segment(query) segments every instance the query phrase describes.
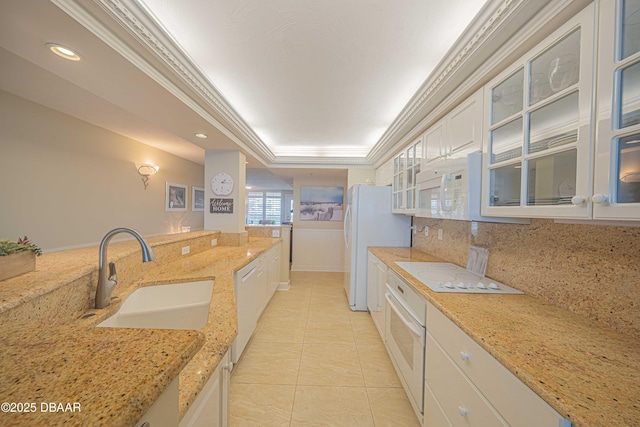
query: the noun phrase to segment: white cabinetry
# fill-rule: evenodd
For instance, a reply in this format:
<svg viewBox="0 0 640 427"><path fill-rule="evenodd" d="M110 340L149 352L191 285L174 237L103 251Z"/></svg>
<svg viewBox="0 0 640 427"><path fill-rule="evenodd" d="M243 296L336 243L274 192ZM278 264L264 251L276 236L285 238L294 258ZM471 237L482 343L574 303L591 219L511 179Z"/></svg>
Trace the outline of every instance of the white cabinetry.
<svg viewBox="0 0 640 427"><path fill-rule="evenodd" d="M423 141L422 136L415 140L409 147L405 149L393 159L393 193L392 197L393 203L392 213L401 213L411 215L415 212L416 179L415 178L416 174L420 172L420 166L423 155Z"/></svg>
<svg viewBox="0 0 640 427"><path fill-rule="evenodd" d="M435 160L441 159L444 155L444 147L446 146L445 139L446 138L445 131L445 120L444 117L424 132L423 136L424 150L425 155L424 160L427 165Z"/></svg>
<svg viewBox="0 0 640 427"><path fill-rule="evenodd" d="M457 426L495 426L504 425L530 427L554 427L571 425L565 419L465 333L428 302L427 307L427 338L425 354L425 427L446 425Z"/></svg>
<svg viewBox="0 0 640 427"><path fill-rule="evenodd" d="M263 310L271 299L278 288L280 283L281 255L281 243L279 243L267 251L265 258L265 263L267 270L267 277L266 284L267 290L266 295L267 297L264 303Z"/></svg>
<svg viewBox="0 0 640 427"><path fill-rule="evenodd" d="M374 255L369 252L368 257L367 286L367 308L371 315L375 325L381 337L383 342L385 342L385 319L386 301L384 296L387 276L387 266Z"/></svg>
<svg viewBox="0 0 640 427"><path fill-rule="evenodd" d="M596 149L593 194L593 218L598 219L609 219L640 220L640 0L602 0L600 4L599 28L598 95Z"/></svg>
<svg viewBox="0 0 640 427"><path fill-rule="evenodd" d="M483 90L480 89L453 109L444 117L430 127L407 148L393 158L393 212L414 215L416 206L416 174L428 167L431 162L444 159L466 157L469 153L481 151L482 147L483 112Z"/></svg>
<svg viewBox="0 0 640 427"><path fill-rule="evenodd" d="M376 170L376 180L375 185L380 186L388 186L393 184L393 179L394 175L393 171L394 159L390 159L378 168Z"/></svg>
<svg viewBox="0 0 640 427"><path fill-rule="evenodd" d="M229 352L227 352L191 406L182 419L179 424L180 427L221 427L229 425L229 406L230 376L232 367Z"/></svg>
<svg viewBox="0 0 640 427"><path fill-rule="evenodd" d="M257 312L256 321L260 317L277 289L280 282L280 251L281 245L279 242L277 245L271 248L263 255L261 257L264 261L264 277L260 284L260 296L257 302L258 311Z"/></svg>
<svg viewBox="0 0 640 427"><path fill-rule="evenodd" d="M434 161L449 158L462 158L473 152L478 152L482 150L483 108L483 89L480 89L459 104L443 118L428 129L423 135L425 159L422 169L428 168L430 163Z"/></svg>
<svg viewBox="0 0 640 427"><path fill-rule="evenodd" d="M590 204L587 200L590 192L592 82L594 25L594 4L592 3L576 15L487 85L485 91L485 122L487 126L484 145L483 205L482 214L490 216L590 218Z"/></svg>
<svg viewBox="0 0 640 427"><path fill-rule="evenodd" d="M154 426L175 426L178 422L179 386L179 378L177 375L165 390L135 425L135 427Z"/></svg>

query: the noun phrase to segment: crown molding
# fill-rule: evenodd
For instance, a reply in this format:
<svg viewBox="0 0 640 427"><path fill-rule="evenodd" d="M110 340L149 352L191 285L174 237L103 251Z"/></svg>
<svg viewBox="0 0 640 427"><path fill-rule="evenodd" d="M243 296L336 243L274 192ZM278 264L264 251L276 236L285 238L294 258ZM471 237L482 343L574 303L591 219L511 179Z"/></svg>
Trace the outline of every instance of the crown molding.
<svg viewBox="0 0 640 427"><path fill-rule="evenodd" d="M244 121L223 96L156 21L150 12L134 0L50 0L56 5L191 108L227 136L242 149L271 167L368 167L379 166L487 80L500 63L537 36L536 31L549 22L561 11L587 3L587 0L490 0L485 6L365 157L346 157L286 156L276 155ZM123 29L134 39L125 40Z"/></svg>
<svg viewBox="0 0 640 427"><path fill-rule="evenodd" d="M231 106L217 89L182 51L174 41L155 22L150 13L133 0L50 0L55 4L108 45L175 96L227 136L240 147L265 163L273 161L275 156L268 147ZM162 64L162 71L170 70L174 79L168 78L153 64L144 55L122 39L121 27ZM205 109L194 99L194 95L204 101ZM190 90L185 90L184 85Z"/></svg>
<svg viewBox="0 0 640 427"><path fill-rule="evenodd" d="M365 157L327 157L305 156L276 156L271 164L267 165L270 167L303 168L307 168L311 167L343 169L350 168L371 168L373 167Z"/></svg>
<svg viewBox="0 0 640 427"><path fill-rule="evenodd" d="M504 24L527 0L490 0L482 9L474 20L419 89L392 123L369 153L368 158L371 163L375 163L396 146L399 140L415 126L412 122L419 115L425 116L424 110L435 109L437 105L429 107L429 103L437 92L447 90L446 85L456 74L460 74L463 66L476 56L481 48L491 41L493 35L504 28ZM547 2L540 1L541 6Z"/></svg>
<svg viewBox="0 0 640 427"><path fill-rule="evenodd" d="M413 141L460 102L496 75L513 61L530 49L559 26L567 19L589 4L592 0L569 0L539 1L533 2L525 0L492 0L485 6L465 33L456 43L383 135L367 156L368 162L378 167Z"/></svg>
<svg viewBox="0 0 640 427"><path fill-rule="evenodd" d="M279 156L273 152L235 111L222 95L159 24L150 11L134 0L51 0L57 5L127 59L188 105L242 148L247 150L265 163L288 165L294 164L313 165L335 164L342 165L372 165L386 155L411 128L416 116L424 113L424 108L432 99L434 94L441 90L479 48L484 45L501 26L504 21L527 0L491 0L481 11L470 27L457 42L375 145L364 158L343 157ZM194 93L189 93L160 73L158 69L123 41L117 30L113 28L114 22L124 29L158 61ZM216 117L193 100L193 94L205 101L206 106L212 109ZM96 19L96 6L111 19Z"/></svg>

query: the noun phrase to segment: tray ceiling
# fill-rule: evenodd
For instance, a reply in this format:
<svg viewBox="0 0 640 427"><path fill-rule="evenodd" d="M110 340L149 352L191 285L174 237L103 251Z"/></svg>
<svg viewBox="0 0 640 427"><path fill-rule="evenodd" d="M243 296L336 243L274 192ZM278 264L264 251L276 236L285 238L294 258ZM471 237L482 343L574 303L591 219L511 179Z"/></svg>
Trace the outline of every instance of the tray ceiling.
<svg viewBox="0 0 640 427"><path fill-rule="evenodd" d="M349 1L284 0L276 1L252 0L219 0L211 3L198 0L140 0L147 12L183 50L276 156L331 157L365 157L467 26L483 4L485 0L383 0Z"/></svg>
<svg viewBox="0 0 640 427"><path fill-rule="evenodd" d="M518 0L402 0L213 0L55 0L40 2L4 2L0 16L0 83L1 89L201 164L206 150L240 150L248 157L250 167L267 167L276 170L322 168L377 167L418 132L427 122L451 107L451 101L472 93L488 75L486 63L517 30L549 2ZM71 64L52 55L46 48L48 42L58 42L78 51L83 60ZM210 136L205 140L193 136L201 132ZM563 7L575 1L561 0Z"/></svg>

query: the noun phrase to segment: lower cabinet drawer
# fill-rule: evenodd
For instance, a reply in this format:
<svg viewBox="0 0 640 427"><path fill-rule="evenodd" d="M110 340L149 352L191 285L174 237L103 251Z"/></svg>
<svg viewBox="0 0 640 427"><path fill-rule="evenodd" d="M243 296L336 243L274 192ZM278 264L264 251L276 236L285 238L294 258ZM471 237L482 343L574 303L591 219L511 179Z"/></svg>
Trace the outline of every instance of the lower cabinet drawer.
<svg viewBox="0 0 640 427"><path fill-rule="evenodd" d="M428 384L425 381L424 400L424 406L423 427L452 427L451 424L441 408Z"/></svg>
<svg viewBox="0 0 640 427"><path fill-rule="evenodd" d="M508 425L460 371L444 352L429 333L427 333L426 350L426 373L425 377L427 386L431 389L436 402L441 407L451 426L476 426L480 427L493 426L504 426ZM428 417L425 408L425 420ZM429 425L425 421L425 426Z"/></svg>
<svg viewBox="0 0 640 427"><path fill-rule="evenodd" d="M428 304L427 315L427 330L454 363L468 378L506 421L510 426L527 427L541 427L546 426L557 427L564 418L526 385L436 308Z"/></svg>

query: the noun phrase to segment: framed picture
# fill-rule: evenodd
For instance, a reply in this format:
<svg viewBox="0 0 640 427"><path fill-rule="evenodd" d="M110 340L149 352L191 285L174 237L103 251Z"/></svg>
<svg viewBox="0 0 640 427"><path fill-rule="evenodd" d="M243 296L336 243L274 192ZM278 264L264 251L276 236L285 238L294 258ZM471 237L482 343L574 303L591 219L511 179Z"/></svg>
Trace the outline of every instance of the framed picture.
<svg viewBox="0 0 640 427"><path fill-rule="evenodd" d="M192 187L192 211L204 211L204 201L205 193L204 188L198 187Z"/></svg>
<svg viewBox="0 0 640 427"><path fill-rule="evenodd" d="M187 196L188 186L174 183L167 182L166 187L165 210L168 211L187 211Z"/></svg>
<svg viewBox="0 0 640 427"><path fill-rule="evenodd" d="M318 187L302 186L300 189L300 220L305 221L343 221L343 215L344 187Z"/></svg>

